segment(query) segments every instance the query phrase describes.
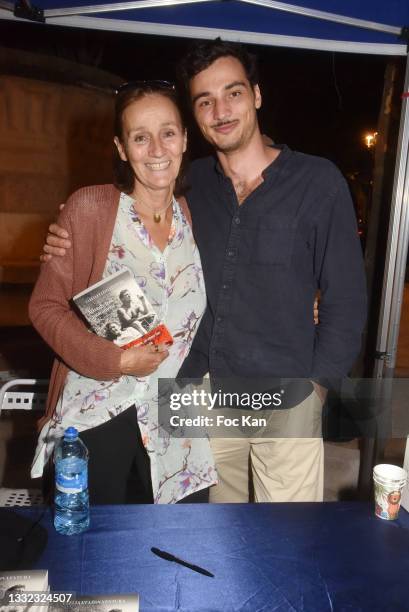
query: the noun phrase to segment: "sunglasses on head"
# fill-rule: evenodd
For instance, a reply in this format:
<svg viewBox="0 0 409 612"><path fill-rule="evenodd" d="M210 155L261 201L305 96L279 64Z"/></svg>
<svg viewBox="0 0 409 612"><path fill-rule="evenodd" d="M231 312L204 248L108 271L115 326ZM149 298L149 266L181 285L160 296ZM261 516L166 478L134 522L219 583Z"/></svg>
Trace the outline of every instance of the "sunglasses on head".
<svg viewBox="0 0 409 612"><path fill-rule="evenodd" d="M137 81L132 81L122 84L116 91L116 95L121 94L129 90L136 89L144 90L149 91L175 91L175 84L171 82L164 80L135 80Z"/></svg>

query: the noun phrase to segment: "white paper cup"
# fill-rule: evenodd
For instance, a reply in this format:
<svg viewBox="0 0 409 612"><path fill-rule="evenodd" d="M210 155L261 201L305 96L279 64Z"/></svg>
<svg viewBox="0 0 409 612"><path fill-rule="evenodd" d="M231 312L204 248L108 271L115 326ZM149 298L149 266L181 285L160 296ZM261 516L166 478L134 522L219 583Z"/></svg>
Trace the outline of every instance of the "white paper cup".
<svg viewBox="0 0 409 612"><path fill-rule="evenodd" d="M375 499L375 515L385 520L393 520L397 518L400 508L401 494L402 490L406 483L407 479L407 471L395 465L385 464L380 464L374 467L373 472Z"/></svg>

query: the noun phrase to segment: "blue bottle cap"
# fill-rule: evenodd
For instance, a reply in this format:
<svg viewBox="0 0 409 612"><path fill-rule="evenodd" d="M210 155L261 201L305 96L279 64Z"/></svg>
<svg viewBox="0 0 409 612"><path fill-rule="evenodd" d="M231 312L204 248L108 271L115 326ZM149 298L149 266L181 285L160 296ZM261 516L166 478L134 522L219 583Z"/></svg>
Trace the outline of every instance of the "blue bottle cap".
<svg viewBox="0 0 409 612"><path fill-rule="evenodd" d="M78 436L78 432L76 428L74 427L70 427L66 429L64 433L64 438L67 439L74 439Z"/></svg>

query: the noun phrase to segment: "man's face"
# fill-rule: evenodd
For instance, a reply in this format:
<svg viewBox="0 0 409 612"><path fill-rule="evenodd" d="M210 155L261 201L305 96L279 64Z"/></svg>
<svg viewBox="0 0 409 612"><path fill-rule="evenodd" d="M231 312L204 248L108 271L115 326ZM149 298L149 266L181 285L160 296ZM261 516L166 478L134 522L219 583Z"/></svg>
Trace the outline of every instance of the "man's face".
<svg viewBox="0 0 409 612"><path fill-rule="evenodd" d="M261 105L261 97L258 85L253 87L248 80L243 67L239 60L231 56L226 56L216 60L210 66L193 77L190 82L190 92L194 116L204 137L208 141L220 152L227 153L239 150L249 143L253 135L258 128L256 111Z"/></svg>
<svg viewBox="0 0 409 612"><path fill-rule="evenodd" d="M125 290L121 295L120 298L123 304L129 304L131 301L131 297L129 291Z"/></svg>

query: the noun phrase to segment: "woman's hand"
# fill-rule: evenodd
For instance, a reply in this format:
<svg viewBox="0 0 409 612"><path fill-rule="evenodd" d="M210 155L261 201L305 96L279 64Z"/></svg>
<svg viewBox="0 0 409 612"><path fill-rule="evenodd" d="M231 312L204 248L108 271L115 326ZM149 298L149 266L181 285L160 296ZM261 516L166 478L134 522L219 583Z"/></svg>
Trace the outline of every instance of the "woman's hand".
<svg viewBox="0 0 409 612"><path fill-rule="evenodd" d="M168 357L169 353L167 349L164 345L155 346L151 344L143 346L137 346L124 350L121 356L120 367L121 373L125 375L142 376L146 376L154 372L164 360Z"/></svg>

